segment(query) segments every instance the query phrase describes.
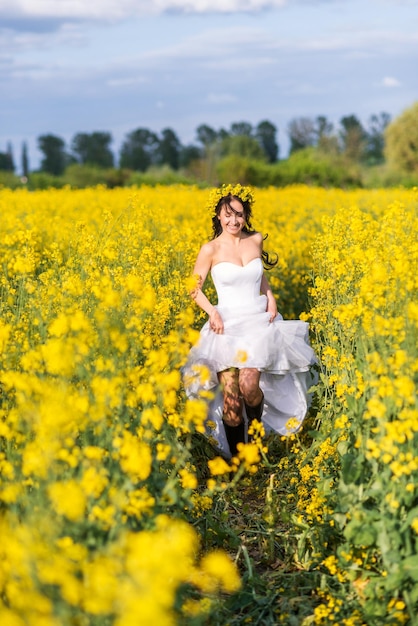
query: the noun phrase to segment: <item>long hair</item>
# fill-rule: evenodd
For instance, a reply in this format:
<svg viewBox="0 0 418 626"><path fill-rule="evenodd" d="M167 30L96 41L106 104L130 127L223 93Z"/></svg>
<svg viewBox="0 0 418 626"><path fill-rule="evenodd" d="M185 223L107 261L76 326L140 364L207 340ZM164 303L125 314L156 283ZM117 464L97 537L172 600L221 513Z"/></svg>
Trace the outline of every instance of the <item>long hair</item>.
<svg viewBox="0 0 418 626"><path fill-rule="evenodd" d="M226 206L233 212L235 211L231 206L231 200L238 200L243 207L245 219L245 224L242 229L243 232L250 234L255 231L254 230L251 223L252 215L252 209L250 201L241 199L240 197L232 194L221 197L215 208L215 213L212 218L212 239L214 239L221 235L222 231L222 227L219 218L220 213L223 207ZM271 269L278 263L278 257L275 253L275 259L272 259L266 251L262 250L262 260L265 269ZM263 241L267 239L268 235L264 235Z"/></svg>

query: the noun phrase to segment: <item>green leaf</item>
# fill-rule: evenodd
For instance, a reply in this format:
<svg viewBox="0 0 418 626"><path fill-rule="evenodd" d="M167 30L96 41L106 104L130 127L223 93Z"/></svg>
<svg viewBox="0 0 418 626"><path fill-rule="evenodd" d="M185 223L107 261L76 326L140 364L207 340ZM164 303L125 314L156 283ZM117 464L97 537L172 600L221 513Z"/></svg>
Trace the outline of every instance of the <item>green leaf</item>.
<svg viewBox="0 0 418 626"><path fill-rule="evenodd" d="M410 600L413 605L416 603L418 603L418 585L417 585L410 590L409 595Z"/></svg>
<svg viewBox="0 0 418 626"><path fill-rule="evenodd" d="M352 520L346 527L344 531L345 537L355 545L368 546L374 545L376 541L377 534L375 528L365 520L361 523L357 520Z"/></svg>
<svg viewBox="0 0 418 626"><path fill-rule="evenodd" d="M408 514L401 527L401 532L403 532L409 528L409 527L412 523L414 519L418 517L418 507L415 507L409 511Z"/></svg>
<svg viewBox="0 0 418 626"><path fill-rule="evenodd" d="M313 439L317 439L321 437L323 437L322 433L316 430L309 430L307 434L308 434L309 437Z"/></svg>
<svg viewBox="0 0 418 626"><path fill-rule="evenodd" d="M341 529L344 527L347 521L347 514L343 513L334 513L333 516L333 518L338 527Z"/></svg>
<svg viewBox="0 0 418 626"><path fill-rule="evenodd" d="M340 455L340 456L344 456L349 448L350 444L349 442L345 440L346 441L340 441L337 446L337 450Z"/></svg>
<svg viewBox="0 0 418 626"><path fill-rule="evenodd" d="M383 489L383 482L381 478L377 477L371 484L369 488L370 492L373 493L381 494Z"/></svg>
<svg viewBox="0 0 418 626"><path fill-rule="evenodd" d="M357 455L350 453L343 455L342 462L342 467L341 471L343 480L346 484L354 483L360 478L363 473L363 459Z"/></svg>
<svg viewBox="0 0 418 626"><path fill-rule="evenodd" d="M402 572L398 571L389 575L385 577L384 582L384 586L386 590L392 592L397 591L402 588L405 577Z"/></svg>
<svg viewBox="0 0 418 626"><path fill-rule="evenodd" d="M414 555L406 558L401 563L401 567L404 572L407 575L415 581L418 582L418 556Z"/></svg>

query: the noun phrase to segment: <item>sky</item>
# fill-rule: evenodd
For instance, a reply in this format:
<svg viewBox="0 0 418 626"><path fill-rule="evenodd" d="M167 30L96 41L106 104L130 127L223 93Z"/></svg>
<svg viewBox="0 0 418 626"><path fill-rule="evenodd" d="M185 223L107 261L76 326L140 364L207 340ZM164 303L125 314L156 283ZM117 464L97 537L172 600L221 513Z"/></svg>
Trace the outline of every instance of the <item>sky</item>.
<svg viewBox="0 0 418 626"><path fill-rule="evenodd" d="M69 150L73 136L80 132L106 131L112 134L112 148L117 158L122 142L128 133L140 127L159 133L166 128L173 128L183 145L196 143L196 128L205 123L216 130L229 128L232 123L244 121L255 126L265 119L276 125L281 158L286 158L288 149L288 124L293 118L325 116L337 129L342 116L355 115L367 127L371 115L386 112L394 119L418 100L418 0L0 0L0 153L11 143L17 171L21 169L22 143L28 143L30 170L39 167L42 156L37 147L37 138L45 133L61 137Z"/></svg>

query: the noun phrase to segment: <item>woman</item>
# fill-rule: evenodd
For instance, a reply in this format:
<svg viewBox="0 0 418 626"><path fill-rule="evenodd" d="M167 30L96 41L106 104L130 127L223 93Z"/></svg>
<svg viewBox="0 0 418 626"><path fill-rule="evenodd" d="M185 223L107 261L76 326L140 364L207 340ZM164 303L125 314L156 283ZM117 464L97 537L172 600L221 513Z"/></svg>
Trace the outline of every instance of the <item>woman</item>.
<svg viewBox="0 0 418 626"><path fill-rule="evenodd" d="M189 396L198 396L202 390L213 389L217 391L215 399L211 403L207 422L208 432L215 440L215 444L225 456L236 455L238 443L247 441L247 426L256 419L262 421L267 432L272 430L282 434L290 434L300 427L308 407L308 387L312 382L310 367L316 360L308 342L308 324L301 321L284 321L278 312L276 302L264 272L263 264L269 269L276 264L262 248L263 236L251 228L253 196L250 189L239 185L225 185L215 193L212 240L202 246L197 257L193 273L197 278L197 285L191 294L195 301L210 317L201 330L200 339L192 349L184 370L186 390ZM217 305L212 304L203 291L203 286L210 271L218 297ZM209 369L209 378L202 375L202 365Z"/></svg>

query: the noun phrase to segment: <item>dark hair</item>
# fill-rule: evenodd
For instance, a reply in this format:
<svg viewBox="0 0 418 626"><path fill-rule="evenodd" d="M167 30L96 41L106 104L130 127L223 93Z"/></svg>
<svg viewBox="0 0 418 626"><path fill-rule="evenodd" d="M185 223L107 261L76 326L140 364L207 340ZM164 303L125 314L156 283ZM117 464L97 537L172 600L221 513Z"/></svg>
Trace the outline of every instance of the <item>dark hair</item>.
<svg viewBox="0 0 418 626"><path fill-rule="evenodd" d="M219 218L220 213L223 207L228 207L233 212L235 212L230 203L233 199L239 201L244 210L245 224L242 229L243 232L251 234L254 230L251 223L252 215L252 211L251 202L247 200L243 200L238 196L231 194L222 197L218 202L215 208L215 213L212 218L212 226L213 232L212 239L214 239L221 235L222 231L222 227ZM273 268L278 263L278 255L273 261L270 256L266 251L262 250L262 257L264 268L269 269ZM265 235L263 240L267 239L267 235Z"/></svg>

